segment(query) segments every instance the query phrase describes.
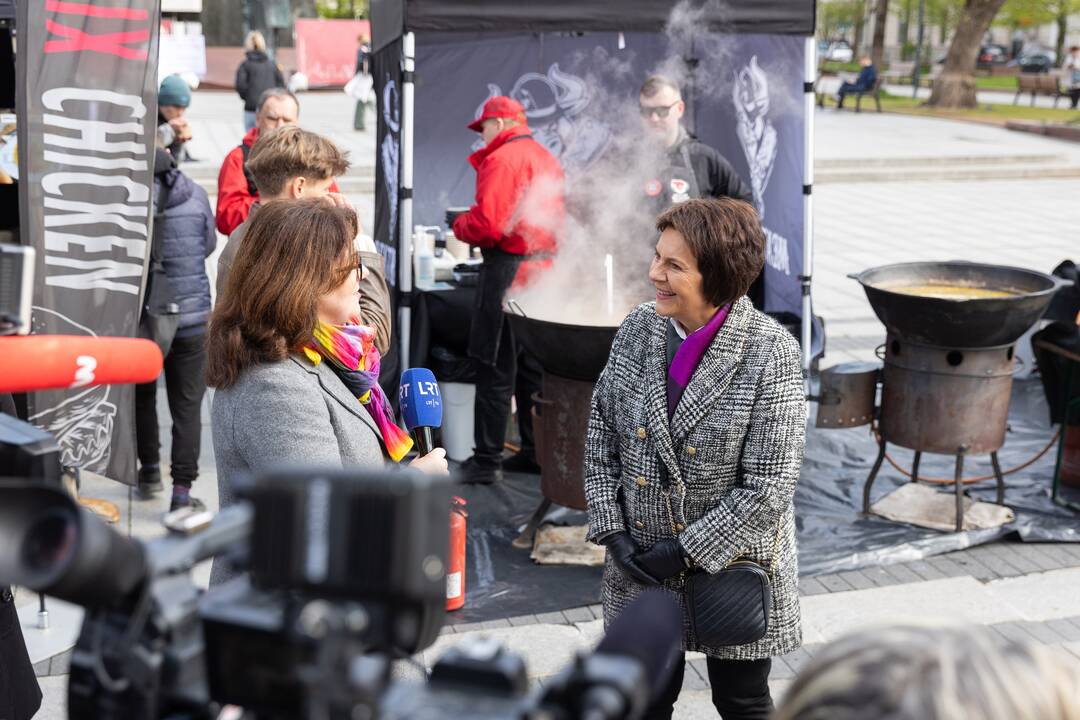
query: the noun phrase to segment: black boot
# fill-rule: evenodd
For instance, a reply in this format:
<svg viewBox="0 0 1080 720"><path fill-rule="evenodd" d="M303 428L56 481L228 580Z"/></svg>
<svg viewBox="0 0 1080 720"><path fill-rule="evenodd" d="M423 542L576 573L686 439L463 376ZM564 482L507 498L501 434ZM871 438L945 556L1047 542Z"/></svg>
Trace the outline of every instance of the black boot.
<svg viewBox="0 0 1080 720"><path fill-rule="evenodd" d="M467 484L480 484L489 485L503 480L503 471L499 464L479 461L474 455L463 462L459 470L460 482Z"/></svg>
<svg viewBox="0 0 1080 720"><path fill-rule="evenodd" d="M502 461L502 469L506 472L529 474L540 474L541 470L540 466L537 462L534 454L522 451L517 453L511 457Z"/></svg>
<svg viewBox="0 0 1080 720"><path fill-rule="evenodd" d="M137 490L139 496L143 499L148 499L160 492L163 488L160 469L160 465L145 465L140 468L138 473Z"/></svg>

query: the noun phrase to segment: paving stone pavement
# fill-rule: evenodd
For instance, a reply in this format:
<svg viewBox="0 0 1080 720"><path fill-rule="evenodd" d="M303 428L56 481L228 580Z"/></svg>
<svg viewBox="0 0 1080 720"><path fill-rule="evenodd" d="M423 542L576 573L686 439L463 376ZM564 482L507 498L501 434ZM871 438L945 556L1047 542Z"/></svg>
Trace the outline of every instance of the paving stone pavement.
<svg viewBox="0 0 1080 720"><path fill-rule="evenodd" d="M1080 247L1080 180L1025 180L834 183L815 186L815 308L828 322L828 353L822 366L849 359L869 359L885 336L858 285L845 275L873 265L912 260L955 258L1017 264L1046 271ZM801 579L806 646L774 662L771 683L777 697L838 628L862 628L880 618L882 606L896 609L891 617L983 624L1001 636L1057 645L1080 657L1080 544L1028 544L998 542L934 558ZM849 162L863 157L884 163L940 157L1078 154L1078 147L987 127L916 118L830 113L818 113L818 161ZM498 636L527 657L536 683L549 676L575 652L593 645L602 633L599 605L446 628L437 648L441 650L479 632ZM193 106L199 164L190 171L205 176L240 138L239 101L231 94L197 92ZM301 97L303 124L350 147L361 179L372 165L373 139L351 130L351 103L343 96L310 93ZM117 483L90 481L83 494L114 500L121 508L123 530L143 539L157 534L166 499L138 502ZM703 659L692 655L676 718L713 717ZM46 703L38 718L63 718L67 658L61 655L38 664ZM209 432L209 396L204 404L204 443L196 494L216 508L216 478ZM168 415L163 392L159 395L164 457L168 457ZM370 195L360 190L354 196L363 217L371 218ZM208 569L205 563L196 570L197 581L205 585ZM22 610L34 599L26 592L18 599ZM433 649L421 658L429 663L439 654Z"/></svg>

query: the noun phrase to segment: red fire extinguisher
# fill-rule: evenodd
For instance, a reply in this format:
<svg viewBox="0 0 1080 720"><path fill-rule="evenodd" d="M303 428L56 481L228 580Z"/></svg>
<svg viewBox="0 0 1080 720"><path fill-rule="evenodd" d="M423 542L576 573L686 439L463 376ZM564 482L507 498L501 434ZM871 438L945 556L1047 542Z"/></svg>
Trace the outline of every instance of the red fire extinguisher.
<svg viewBox="0 0 1080 720"><path fill-rule="evenodd" d="M466 501L458 496L453 496L450 513L450 530L447 581L447 611L452 611L463 607L465 600L466 529L467 520Z"/></svg>

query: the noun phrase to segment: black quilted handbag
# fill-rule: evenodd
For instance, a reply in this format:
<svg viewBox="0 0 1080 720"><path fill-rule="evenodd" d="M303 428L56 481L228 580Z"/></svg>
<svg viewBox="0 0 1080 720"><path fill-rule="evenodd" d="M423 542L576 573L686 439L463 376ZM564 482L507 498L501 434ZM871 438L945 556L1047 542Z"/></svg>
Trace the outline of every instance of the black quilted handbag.
<svg viewBox="0 0 1080 720"><path fill-rule="evenodd" d="M767 632L772 601L770 578L773 572L780 539L780 524L778 524L769 571L753 561L736 559L721 571L712 574L702 571L692 572L686 579L686 594L690 625L693 634L699 644L710 647L738 646L754 642L764 637Z"/></svg>

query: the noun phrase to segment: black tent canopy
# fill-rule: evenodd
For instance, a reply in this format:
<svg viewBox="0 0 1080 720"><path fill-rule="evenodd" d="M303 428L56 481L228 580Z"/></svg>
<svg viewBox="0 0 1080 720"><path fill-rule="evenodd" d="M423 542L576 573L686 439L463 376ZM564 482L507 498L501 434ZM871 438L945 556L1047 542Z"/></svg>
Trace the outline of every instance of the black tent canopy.
<svg viewBox="0 0 1080 720"><path fill-rule="evenodd" d="M549 37L548 55L590 35L617 36L621 48L624 33L637 36L626 41L648 46L645 36L662 38L674 11L686 7L696 29L733 37L730 65L709 71L738 76L728 82L740 88L735 99L730 87L702 91L696 99L709 101L708 116L712 127L695 127L704 142L725 143L744 180L751 180L767 237L766 270L776 282L766 279L768 309L793 314L801 321L804 364L808 369L812 351L810 288L812 275L813 89L816 73L815 0L727 0L723 2L660 0L547 0L533 4L509 0L371 0L373 65L378 121L374 236L387 260L387 270L397 298L401 367L410 367L409 346L413 284L412 235L415 221L429 225L441 220L432 207L468 204L458 179L444 171L469 147L459 127L439 122L439 118L465 118L483 98L474 96L476 89L513 87L555 73L565 79L566 67L536 49L536 37ZM423 168L420 187L414 186L414 166ZM425 109L418 117L417 102Z"/></svg>
<svg viewBox="0 0 1080 720"><path fill-rule="evenodd" d="M484 32L517 31L543 32L612 30L653 32L663 27L676 3L672 0L624 0L614 3L610 0L547 0L543 2L527 3L511 0L372 0L373 50L377 51L406 32ZM733 0L722 4L714 2L704 5L702 19L711 29L729 32L809 36L814 33L815 3L811 0Z"/></svg>

